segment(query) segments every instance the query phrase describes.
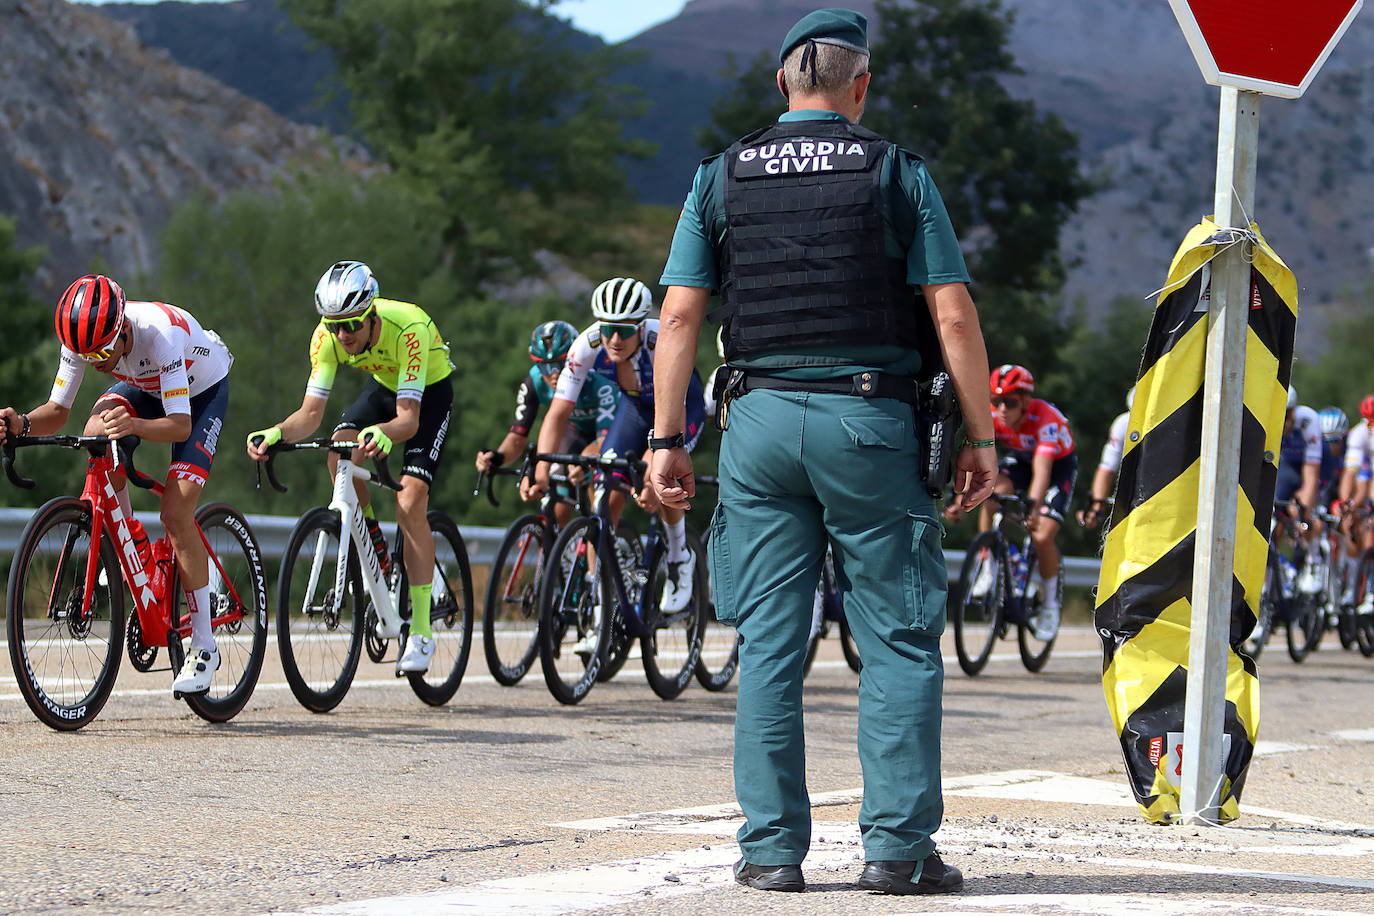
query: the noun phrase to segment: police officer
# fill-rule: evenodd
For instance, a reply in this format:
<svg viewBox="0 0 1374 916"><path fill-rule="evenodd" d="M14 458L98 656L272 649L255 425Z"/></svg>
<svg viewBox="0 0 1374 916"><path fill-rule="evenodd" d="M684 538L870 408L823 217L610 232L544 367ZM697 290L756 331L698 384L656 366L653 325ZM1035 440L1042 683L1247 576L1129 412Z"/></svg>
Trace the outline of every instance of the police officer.
<svg viewBox="0 0 1374 916"><path fill-rule="evenodd" d="M866 791L859 817L866 861L860 887L894 894L945 893L962 887L960 871L941 862L931 838L942 818L939 757L943 671L939 647L947 580L935 508L918 476L918 449L912 403L922 347L948 365L970 436L956 458L956 499L965 512L989 496L995 472L986 354L958 243L939 195L920 158L857 126L870 81L865 17L849 9L821 9L802 17L782 42L777 82L790 111L698 168L661 281L667 287L658 346L651 481L666 505L684 506L695 493L690 458L680 446L685 392L709 295L719 291L730 382L724 392L720 495L710 545L718 614L742 635L735 741L735 784L745 819L735 880L759 889L801 891L805 886L800 866L811 840L802 725L803 668L814 590L829 541L854 637L862 659L858 744Z"/></svg>

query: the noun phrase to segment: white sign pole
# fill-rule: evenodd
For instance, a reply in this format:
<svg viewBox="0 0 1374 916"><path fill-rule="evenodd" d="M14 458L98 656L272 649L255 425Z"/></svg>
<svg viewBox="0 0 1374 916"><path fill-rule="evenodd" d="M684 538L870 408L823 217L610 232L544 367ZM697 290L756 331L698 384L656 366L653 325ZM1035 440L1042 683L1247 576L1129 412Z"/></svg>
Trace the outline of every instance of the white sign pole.
<svg viewBox="0 0 1374 916"><path fill-rule="evenodd" d="M1191 629L1186 694L1180 813L1185 824L1204 824L1219 821L1220 793L1224 772L1223 741L1230 618L1233 585L1246 341L1251 292L1249 242L1231 246L1212 261L1201 442L1198 517L1194 562ZM1222 86L1221 91L1214 218L1219 228L1248 227L1254 216L1260 93Z"/></svg>

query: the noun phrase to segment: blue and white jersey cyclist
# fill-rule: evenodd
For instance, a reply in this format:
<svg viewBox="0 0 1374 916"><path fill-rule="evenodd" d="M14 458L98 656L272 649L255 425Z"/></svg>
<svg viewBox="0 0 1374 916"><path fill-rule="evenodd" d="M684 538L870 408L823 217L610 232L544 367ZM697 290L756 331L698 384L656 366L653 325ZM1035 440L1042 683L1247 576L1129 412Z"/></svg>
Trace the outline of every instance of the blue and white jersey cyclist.
<svg viewBox="0 0 1374 916"><path fill-rule="evenodd" d="M474 466L484 474L515 459L525 448L540 411L552 403L555 386L566 363L568 352L577 336L576 328L565 320L541 322L532 332L529 343L529 354L533 365L518 386L514 418L504 439L496 449L482 449L477 456ZM614 418L620 395L618 387L611 379L595 374L584 384L571 413L564 437L556 451L560 453L599 454L603 440ZM555 514L560 528L571 518L571 507L561 500L555 507ZM573 468L569 475L575 480L580 480L581 468Z"/></svg>
<svg viewBox="0 0 1374 916"><path fill-rule="evenodd" d="M647 460L654 406L653 371L659 321L648 317L653 299L646 285L634 279L619 277L602 282L594 291L590 303L596 321L579 334L570 349L538 441L539 452L553 452L566 431L567 423L584 386L593 375L609 378L618 384L621 394L615 417L602 443L601 456L610 458L623 457ZM667 556L669 575L662 601L664 611L675 612L685 608L691 599L694 559L685 539L685 511L662 506L648 484L635 497L646 512L658 512L666 527L668 547ZM685 447L694 448L705 422L703 387L699 376L693 372L686 399ZM550 469L546 463L538 464L533 481L522 482L522 495L536 498L548 490ZM612 518L618 522L626 498L617 487L609 495Z"/></svg>

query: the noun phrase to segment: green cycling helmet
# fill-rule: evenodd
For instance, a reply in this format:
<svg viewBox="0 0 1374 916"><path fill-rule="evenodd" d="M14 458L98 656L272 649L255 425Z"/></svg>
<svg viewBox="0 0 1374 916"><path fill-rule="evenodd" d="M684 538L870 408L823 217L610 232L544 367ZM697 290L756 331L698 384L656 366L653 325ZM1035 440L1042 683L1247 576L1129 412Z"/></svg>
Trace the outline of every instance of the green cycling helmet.
<svg viewBox="0 0 1374 916"><path fill-rule="evenodd" d="M531 359L537 363L564 361L577 335L576 327L565 321L556 320L546 322L535 328L530 338L529 351Z"/></svg>

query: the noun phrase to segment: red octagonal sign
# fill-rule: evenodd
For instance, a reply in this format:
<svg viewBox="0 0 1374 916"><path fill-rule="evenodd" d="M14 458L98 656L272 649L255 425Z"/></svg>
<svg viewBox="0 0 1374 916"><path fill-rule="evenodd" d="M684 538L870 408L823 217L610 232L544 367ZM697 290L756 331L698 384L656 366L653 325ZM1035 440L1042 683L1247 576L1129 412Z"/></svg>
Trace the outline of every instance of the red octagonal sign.
<svg viewBox="0 0 1374 916"><path fill-rule="evenodd" d="M1363 0L1169 0L1207 82L1289 98L1300 97L1361 8Z"/></svg>

